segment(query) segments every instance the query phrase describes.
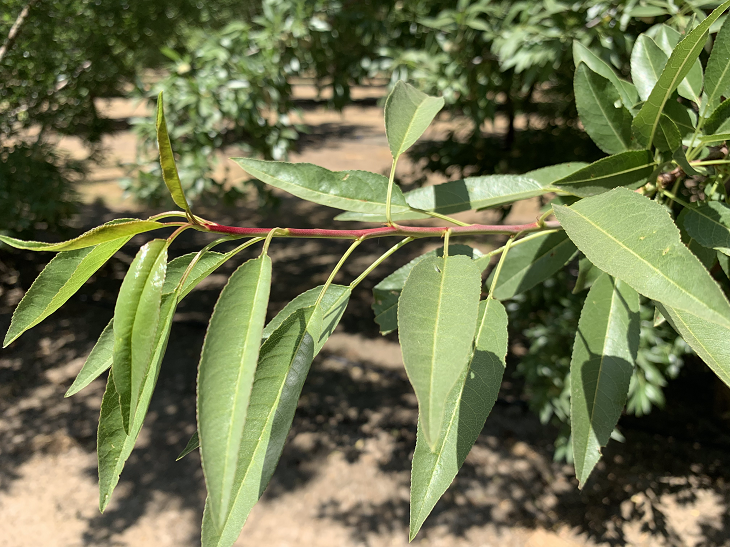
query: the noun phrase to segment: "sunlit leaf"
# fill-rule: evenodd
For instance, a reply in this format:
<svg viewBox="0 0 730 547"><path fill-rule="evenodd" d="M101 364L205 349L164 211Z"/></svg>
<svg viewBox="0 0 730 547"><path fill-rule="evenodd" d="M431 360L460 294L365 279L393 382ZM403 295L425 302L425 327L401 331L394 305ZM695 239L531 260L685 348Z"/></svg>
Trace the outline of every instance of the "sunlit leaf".
<svg viewBox="0 0 730 547"><path fill-rule="evenodd" d="M623 104L626 108L631 109L638 102L639 98L635 87L630 83L618 78L612 67L602 60L585 46L576 40L573 40L573 56L576 67L581 63L585 63L593 72L599 74L613 83L615 87L620 93Z"/></svg>
<svg viewBox="0 0 730 547"><path fill-rule="evenodd" d="M386 100L385 107L385 125L386 135L393 158L397 158L418 140L444 105L444 99L426 95L412 86L402 81L398 81Z"/></svg>
<svg viewBox="0 0 730 547"><path fill-rule="evenodd" d="M640 97L643 101L647 100L656 84L668 60L668 56L647 34L642 34L637 39L631 54L631 75Z"/></svg>
<svg viewBox="0 0 730 547"><path fill-rule="evenodd" d="M188 213L191 214L190 208L185 197L179 177L169 137L164 113L163 100L163 93L159 92L157 103L156 128L156 133L163 179L173 199L174 203Z"/></svg>
<svg viewBox="0 0 730 547"><path fill-rule="evenodd" d="M107 324L100 336L73 383L67 391L65 397L72 396L87 386L104 372L111 367L113 358L114 335L113 330L113 320Z"/></svg>
<svg viewBox="0 0 730 547"><path fill-rule="evenodd" d="M720 102L722 96L729 97L730 91L730 19L726 18L720 30L715 37L711 53L708 60L705 77L705 92L707 95L707 111L711 111L715 109Z"/></svg>
<svg viewBox="0 0 730 547"><path fill-rule="evenodd" d="M637 150L624 152L601 159L570 175L553 183L554 186L579 197L586 197L598 194L619 186L626 186L630 188L638 188L654 170L656 166L652 153L647 150Z"/></svg>
<svg viewBox="0 0 730 547"><path fill-rule="evenodd" d="M696 59L689 72L679 85L677 89L680 96L700 104L700 96L703 85L703 76L702 67L699 59ZM660 47L667 57L671 56L673 50L681 40L682 36L678 31L671 27L666 25L661 25L658 30L654 38L658 46Z"/></svg>
<svg viewBox="0 0 730 547"><path fill-rule="evenodd" d="M541 168L527 172L523 176L536 181L543 187L549 187L556 181L564 178L589 165L588 163L582 162L567 162L565 163L557 164Z"/></svg>

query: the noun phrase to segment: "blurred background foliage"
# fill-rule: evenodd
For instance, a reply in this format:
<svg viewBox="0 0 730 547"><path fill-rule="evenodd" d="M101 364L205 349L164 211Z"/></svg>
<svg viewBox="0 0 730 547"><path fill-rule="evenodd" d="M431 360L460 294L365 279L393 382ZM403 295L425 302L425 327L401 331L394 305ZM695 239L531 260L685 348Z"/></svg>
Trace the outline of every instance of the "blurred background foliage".
<svg viewBox="0 0 730 547"><path fill-rule="evenodd" d="M426 169L451 175L520 172L569 160L591 161L603 155L580 129L573 99L573 40L579 41L629 78L629 54L637 35L662 22L683 30L721 2L669 0L518 0L412 0L359 2L352 0L120 0L4 0L0 15L0 41L5 39L25 7L28 12L0 64L0 232L27 235L39 228L59 229L75 210L74 184L103 153L100 137L120 127L100 113L94 99L124 97L153 102L159 91L165 91L167 120L188 198L234 201L251 187L227 187L214 176L217 150L233 145L242 153L268 159L285 159L306 128L299 124L298 104L292 93L293 83L311 83L327 105L338 110L352 103L351 88L374 81L409 80L425 92L446 98L445 114L460 121L443 142L421 142L411 153ZM569 292L576 272L567 270L509 303L512 335L528 349L517 365L532 407L544 421L559 425L557 457L568 457L568 364L583 295ZM642 307L642 347L631 388L628 411L639 415L663 404L662 386L678 373L688 349L667 325L653 326L651 306ZM162 205L168 198L160 174L154 138L154 120L150 117L129 121L139 138L138 160L122 185L143 204ZM83 162L64 155L53 146L63 134L81 138L91 154ZM487 122L501 121L501 132L488 132ZM263 205L270 196L261 188L257 189Z"/></svg>

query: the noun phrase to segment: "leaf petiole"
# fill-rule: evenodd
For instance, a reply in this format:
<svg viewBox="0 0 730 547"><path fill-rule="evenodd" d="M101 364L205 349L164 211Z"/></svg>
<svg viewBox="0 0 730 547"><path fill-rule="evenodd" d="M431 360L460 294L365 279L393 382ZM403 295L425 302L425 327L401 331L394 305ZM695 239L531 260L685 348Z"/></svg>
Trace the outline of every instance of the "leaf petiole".
<svg viewBox="0 0 730 547"><path fill-rule="evenodd" d="M314 305L316 307L320 304L327 290L331 284L334 278L346 260L353 251L365 240L362 236L354 241L338 262L325 283Z"/></svg>
<svg viewBox="0 0 730 547"><path fill-rule="evenodd" d="M488 298L494 298L493 294L497 285L498 279L505 260L513 241L516 236L511 236L507 241L505 245L499 261L495 269L495 270L491 286L490 287Z"/></svg>
<svg viewBox="0 0 730 547"><path fill-rule="evenodd" d="M407 237L392 247L377 259L359 276L351 282L350 289L352 290L386 259L406 244L414 240L414 237Z"/></svg>

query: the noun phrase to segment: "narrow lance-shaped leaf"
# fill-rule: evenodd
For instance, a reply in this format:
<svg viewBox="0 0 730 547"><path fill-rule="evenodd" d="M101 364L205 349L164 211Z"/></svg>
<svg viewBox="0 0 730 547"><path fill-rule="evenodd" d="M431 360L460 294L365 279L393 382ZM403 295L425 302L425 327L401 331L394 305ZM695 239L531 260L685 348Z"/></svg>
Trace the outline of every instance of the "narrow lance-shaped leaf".
<svg viewBox="0 0 730 547"><path fill-rule="evenodd" d="M0 241L19 249L35 251L51 251L55 252L76 250L94 246L110 241L165 227L161 223L154 221L124 219L120 221L111 222L88 231L74 239L57 243L48 243L32 241L26 241L6 236L0 235Z"/></svg>
<svg viewBox="0 0 730 547"><path fill-rule="evenodd" d="M398 324L397 317L397 311L400 295L407 278L416 264L429 257L438 256L443 256L443 246L417 257L388 276L376 285L373 289L373 301L372 308L375 315L375 321L380 327L380 332L384 335L397 329ZM449 245L449 255L461 255L476 259L483 256L481 252L467 245Z"/></svg>
<svg viewBox="0 0 730 547"><path fill-rule="evenodd" d="M677 88L679 95L700 105L700 96L703 85L703 78L702 67L699 59L696 59L686 77L682 80ZM683 36L675 29L666 25L661 25L655 36L655 41L668 58Z"/></svg>
<svg viewBox="0 0 730 547"><path fill-rule="evenodd" d="M22 333L38 324L62 306L97 270L130 239L125 237L103 243L93 247L62 252L56 255L35 280L14 311L10 326L3 342L3 348L16 340Z"/></svg>
<svg viewBox="0 0 730 547"><path fill-rule="evenodd" d="M703 319L692 313L660 304L656 304L661 313L669 322L675 330L726 385L730 387L730 329Z"/></svg>
<svg viewBox="0 0 730 547"><path fill-rule="evenodd" d="M730 306L722 291L698 260L681 241L679 231L663 206L643 196L625 189L616 189L604 194L582 200L572 206L554 206L555 214L571 239L590 261L602 270L628 284L643 295L676 308L694 313L707 320L730 327Z"/></svg>
<svg viewBox="0 0 730 547"><path fill-rule="evenodd" d="M622 105L618 107L614 106L619 100L619 92L611 82L590 69L586 64L580 63L576 69L574 77L574 88L576 104L580 118L588 134L600 149L609 154L615 154L629 149L631 145L631 127L632 117L629 111Z"/></svg>
<svg viewBox="0 0 730 547"><path fill-rule="evenodd" d="M668 56L647 34L641 34L637 39L631 54L631 75L640 97L644 101L648 99L660 76L668 60Z"/></svg>
<svg viewBox="0 0 730 547"><path fill-rule="evenodd" d="M605 62L585 46L576 40L573 41L573 56L576 67L581 63L585 63L592 71L597 73L612 82L621 95L621 99L623 104L626 108L630 109L638 102L639 98L635 87L629 82L619 79L612 67Z"/></svg>
<svg viewBox="0 0 730 547"><path fill-rule="evenodd" d="M506 257L493 293L493 297L499 300L508 299L529 289L548 278L564 266L577 250L575 246L564 231L543 234L531 239L518 246L511 247ZM493 274L488 279L486 285L490 287Z"/></svg>
<svg viewBox="0 0 730 547"><path fill-rule="evenodd" d="M675 152L682 147L682 142L681 135L676 125L670 118L663 114L662 113L660 120L659 128L655 140L655 144L658 150Z"/></svg>
<svg viewBox="0 0 730 547"><path fill-rule="evenodd" d="M265 319L271 281L271 260L266 254L245 263L235 271L222 291L211 317L201 355L199 369L197 406L202 463L213 514L219 529L225 522L235 493L234 488L238 458Z"/></svg>
<svg viewBox="0 0 730 547"><path fill-rule="evenodd" d="M122 283L115 308L113 328L114 332L114 350L112 370L115 388L119 395L124 431L129 433L141 392L144 381L149 371L159 319L162 291L167 263L167 240L158 239L148 243L140 249Z"/></svg>
<svg viewBox="0 0 730 547"><path fill-rule="evenodd" d="M626 403L627 395L639 344L640 324L638 294L626 284L603 274L595 281L586 298L578 325L571 361L571 425L573 452L576 475L582 488L601 456L601 447L606 445Z"/></svg>
<svg viewBox="0 0 730 547"><path fill-rule="evenodd" d="M568 176L589 165L588 163L582 162L567 162L565 163L557 164L541 168L527 172L523 176L536 181L544 187L550 187L552 183Z"/></svg>
<svg viewBox="0 0 730 547"><path fill-rule="evenodd" d="M405 368L418 400L420 421L423 427L424 438L433 451L441 432L446 402L449 394L466 367L476 327L481 280L480 271L469 258L461 256L450 256L445 258L431 257L423 260L414 267L405 283L398 305L399 336Z"/></svg>
<svg viewBox="0 0 730 547"><path fill-rule="evenodd" d="M191 437L183 450L176 459L177 462L182 459L189 454L195 450L199 448L200 444L199 443L199 435L197 429Z"/></svg>
<svg viewBox="0 0 730 547"><path fill-rule="evenodd" d="M707 65L705 77L705 91L707 95L706 111L710 112L715 109L720 102L722 96L728 97L730 93L730 18L726 18L720 30L716 36L713 45Z"/></svg>
<svg viewBox="0 0 730 547"><path fill-rule="evenodd" d="M721 134L726 133L730 133L730 98L728 98L718 106L704 124L703 129L709 135Z"/></svg>
<svg viewBox="0 0 730 547"><path fill-rule="evenodd" d="M428 96L410 85L402 81L398 81L386 100L384 112L386 135L393 158L396 159L418 140L444 105L444 99Z"/></svg>
<svg viewBox="0 0 730 547"><path fill-rule="evenodd" d="M73 383L64 396L69 397L79 392L111 367L113 359L114 336L112 319L104 329Z"/></svg>
<svg viewBox="0 0 730 547"><path fill-rule="evenodd" d="M642 185L647 177L652 173L656 166L652 153L646 149L636 151L627 151L601 159L570 175L553 183L554 186L579 197L586 197L596 195L619 186L625 186L633 189Z"/></svg>
<svg viewBox="0 0 730 547"><path fill-rule="evenodd" d="M270 185L288 192L302 199L342 210L366 213L384 214L387 195L388 179L381 175L364 171L346 171L334 172L312 164L300 163L273 162L246 158L232 158L236 163L252 176ZM392 199L392 213L411 213L411 209L407 204L400 189L394 185Z"/></svg>
<svg viewBox="0 0 730 547"><path fill-rule="evenodd" d="M713 201L696 207L686 208L683 212L683 225L689 235L704 247L713 248L730 256L730 207L720 202Z"/></svg>
<svg viewBox="0 0 730 547"><path fill-rule="evenodd" d="M673 51L659 79L652 92L633 121L632 130L637 140L642 146L650 147L653 142L659 124L659 120L664 106L681 81L687 76L704 45L710 27L730 5L730 0L728 0L716 9L681 41Z"/></svg>
<svg viewBox="0 0 730 547"><path fill-rule="evenodd" d="M447 490L477 439L497 398L505 367L505 359L507 351L507 315L502 303L490 298L480 303L474 349L469 366L452 390L447 401L442 434L437 443L436 449L433 453L423 438L423 431L419 424L416 447L413 458L411 481L410 541L414 538L440 497Z"/></svg>
<svg viewBox="0 0 730 547"><path fill-rule="evenodd" d="M158 96L156 122L156 133L163 179L170 193L175 204L192 216L190 208L185 197L179 177L170 141L164 113L163 100L163 94L161 91Z"/></svg>

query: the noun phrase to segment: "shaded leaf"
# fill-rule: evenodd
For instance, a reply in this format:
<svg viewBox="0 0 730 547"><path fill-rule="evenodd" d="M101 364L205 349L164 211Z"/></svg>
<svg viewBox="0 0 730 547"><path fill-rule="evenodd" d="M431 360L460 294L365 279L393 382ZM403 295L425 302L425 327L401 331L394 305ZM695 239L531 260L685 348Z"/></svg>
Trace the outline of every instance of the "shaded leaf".
<svg viewBox="0 0 730 547"><path fill-rule="evenodd" d="M712 113L703 126L704 131L709 135L712 135L720 133L730 133L730 98L722 102Z"/></svg>
<svg viewBox="0 0 730 547"><path fill-rule="evenodd" d="M683 242L688 248L702 263L709 272L711 270L717 259L716 255L717 253L714 249L703 246L695 239L690 236L684 225L686 219L690 209L685 207L677 218L676 223L680 230L680 236Z"/></svg>
<svg viewBox="0 0 730 547"><path fill-rule="evenodd" d="M677 127L671 119L662 113L658 132L655 139L656 148L662 151L669 151L674 152L678 150L682 147L682 137Z"/></svg>
<svg viewBox="0 0 730 547"><path fill-rule="evenodd" d="M195 450L198 449L200 445L198 431L196 430L191 437L183 450L176 459L177 462L182 459L189 454Z"/></svg>
<svg viewBox="0 0 730 547"><path fill-rule="evenodd" d="M576 69L581 62L586 64L592 71L611 81L620 94L623 105L630 110L639 100L638 94L635 87L630 83L618 78L612 67L602 60L585 46L576 40L573 40L573 55Z"/></svg>
<svg viewBox="0 0 730 547"><path fill-rule="evenodd" d="M113 358L114 335L113 330L113 320L106 325L100 336L73 383L63 397L68 397L77 393L97 378L104 372L111 367Z"/></svg>
<svg viewBox="0 0 730 547"><path fill-rule="evenodd" d="M393 158L396 159L418 140L444 105L444 99L428 96L410 85L402 81L398 81L386 99L384 115L386 135Z"/></svg>
<svg viewBox="0 0 730 547"><path fill-rule="evenodd" d="M156 126L156 134L160 157L160 161L163 179L170 193L175 204L191 215L191 211L184 194L179 177L170 141L164 114L163 99L163 93L159 92L157 103Z"/></svg>
<svg viewBox="0 0 730 547"><path fill-rule="evenodd" d="M429 257L416 264L405 282L398 305L399 338L406 371L418 399L420 420L426 441L433 451L441 432L446 402L449 394L467 365L477 321L481 280L481 272L468 257L460 256Z"/></svg>
<svg viewBox="0 0 730 547"><path fill-rule="evenodd" d="M578 262L579 270L575 285L572 291L572 294L577 294L586 289L590 288L593 284L603 273L600 269L596 267L586 258L582 257Z"/></svg>
<svg viewBox="0 0 730 547"><path fill-rule="evenodd" d="M555 182L553 186L580 197L586 197L598 194L619 186L626 186L633 189L642 185L644 181L654 170L656 166L652 153L647 150L637 150L624 152L601 159L583 168L566 177Z"/></svg>
<svg viewBox="0 0 730 547"><path fill-rule="evenodd" d="M474 351L469 364L447 399L444 419L443 432L436 445L436 449L433 453L425 441L419 422L416 447L413 458L411 481L410 540L414 538L442 494L447 490L477 439L497 398L505 367L505 359L507 351L507 314L502 304L492 298L480 302Z"/></svg>
<svg viewBox="0 0 730 547"><path fill-rule="evenodd" d="M713 248L726 254L730 254L730 207L720 202L713 201L695 207L685 208L683 212L683 225L689 235L701 245L708 248Z"/></svg>
<svg viewBox="0 0 730 547"><path fill-rule="evenodd" d="M554 206L556 216L574 243L593 264L614 277L624 281L646 297L692 313L719 324L730 326L730 305L719 287L697 259L681 241L679 231L663 206L634 192L619 188L595 197L584 199L570 207Z"/></svg>
<svg viewBox="0 0 730 547"><path fill-rule="evenodd" d="M707 95L707 102L706 109L710 111L714 110L721 100L722 96L729 97L730 91L730 19L726 18L720 30L716 36L713 45L708 61L705 76L705 91Z"/></svg>
<svg viewBox="0 0 730 547"><path fill-rule="evenodd" d="M601 447L606 445L617 423L627 399L629 386L638 350L640 333L639 296L629 285L603 274L595 281L586 298L581 314L575 339L570 367L571 403L571 427L573 455L576 474L581 489L601 456Z"/></svg>

